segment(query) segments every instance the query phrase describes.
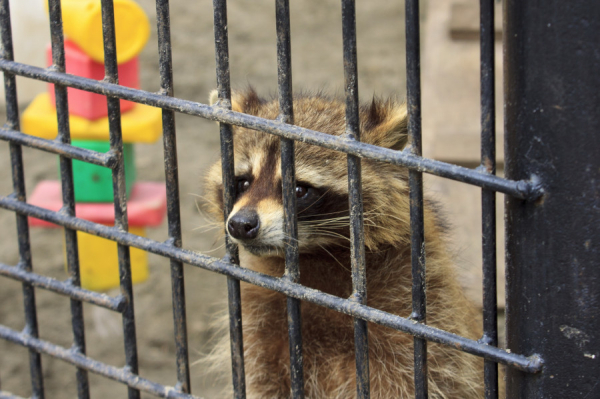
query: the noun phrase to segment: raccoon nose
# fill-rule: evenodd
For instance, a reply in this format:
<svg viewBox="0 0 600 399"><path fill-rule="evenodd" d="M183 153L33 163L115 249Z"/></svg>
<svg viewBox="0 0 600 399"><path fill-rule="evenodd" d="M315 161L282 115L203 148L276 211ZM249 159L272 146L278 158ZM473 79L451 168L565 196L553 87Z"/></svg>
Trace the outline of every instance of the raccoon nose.
<svg viewBox="0 0 600 399"><path fill-rule="evenodd" d="M260 224L260 220L258 214L253 211L241 211L230 217L228 224L228 230L231 235L232 236L237 239L254 239L258 235Z"/></svg>

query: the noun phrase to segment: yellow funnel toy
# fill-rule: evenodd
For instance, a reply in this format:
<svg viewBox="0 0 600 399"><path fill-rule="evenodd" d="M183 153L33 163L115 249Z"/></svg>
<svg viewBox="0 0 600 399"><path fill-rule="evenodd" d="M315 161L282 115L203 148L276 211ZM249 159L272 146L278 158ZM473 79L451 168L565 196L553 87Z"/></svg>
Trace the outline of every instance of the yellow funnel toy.
<svg viewBox="0 0 600 399"><path fill-rule="evenodd" d="M159 138L162 132L162 109L141 104L137 104L129 111L121 114L121 124L123 141L129 143L153 143ZM42 93L36 97L23 113L21 128L24 133L51 140L57 137L58 131L57 117L56 110L52 104L48 93ZM92 120L69 114L69 119L71 138L77 140L90 140L105 141L109 140L109 126L108 117Z"/></svg>
<svg viewBox="0 0 600 399"><path fill-rule="evenodd" d="M101 4L100 0L62 0L63 25L64 33L95 61L104 62L104 51L102 25ZM116 40L117 60L119 64L128 61L140 53L149 38L150 32L150 27L148 19L141 7L132 0L114 0L115 30Z"/></svg>

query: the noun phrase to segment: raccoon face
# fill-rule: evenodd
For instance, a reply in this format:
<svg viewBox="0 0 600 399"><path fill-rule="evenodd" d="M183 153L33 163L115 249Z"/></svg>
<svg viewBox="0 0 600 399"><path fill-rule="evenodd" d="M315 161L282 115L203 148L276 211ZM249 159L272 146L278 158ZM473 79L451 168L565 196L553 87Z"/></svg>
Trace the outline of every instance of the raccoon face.
<svg viewBox="0 0 600 399"><path fill-rule="evenodd" d="M284 219L279 138L268 134L234 126L234 153L236 198L233 208L226 221L226 231L231 240L247 251L258 256L283 256L285 247ZM334 247L349 248L349 222L346 154L297 142L295 146L296 168L296 186L295 191L298 221L298 245L300 253L312 253L329 250ZM403 190L406 173L397 167L363 161L363 197L365 201L365 225L366 243L369 248L376 248L379 239L373 233L376 225L381 232L392 229L379 222L399 219L382 217L381 206L394 200L391 191ZM361 131L365 142L400 150L406 144L406 107L390 102L375 102L361 109ZM295 125L335 135L342 135L345 130L345 108L343 102L319 96L300 96L294 100ZM253 90L232 95L232 110L275 120L279 113L277 100L262 101ZM214 216L221 217L223 205L221 175L221 166L219 162L211 168L207 178L208 195L212 201L209 210ZM211 103L216 100L211 93Z"/></svg>

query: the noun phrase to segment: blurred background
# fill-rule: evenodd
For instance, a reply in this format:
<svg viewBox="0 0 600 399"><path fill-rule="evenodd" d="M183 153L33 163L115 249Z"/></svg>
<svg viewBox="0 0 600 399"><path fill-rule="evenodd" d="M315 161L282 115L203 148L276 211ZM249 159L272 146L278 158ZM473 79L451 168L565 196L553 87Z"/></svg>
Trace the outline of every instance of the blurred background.
<svg viewBox="0 0 600 399"><path fill-rule="evenodd" d="M422 25L422 71L424 155L472 167L479 165L479 72L478 5L469 0L439 0L421 3ZM404 99L406 94L404 3L381 0L357 1L359 94L362 101L369 101L374 95ZM291 2L292 66L294 90L322 90L343 95L341 7L338 1L298 0ZM270 0L230 0L228 4L228 26L232 88L244 88L251 84L261 96L277 96L275 2ZM222 257L222 242L217 239L218 233L199 212L197 206L202 200L202 178L209 165L218 159L219 144L218 129L215 123L191 116L176 115L183 238L184 248ZM211 0L170 0L175 96L206 104L209 91L216 87L212 4ZM169 263L167 259L149 254L150 278L134 286L136 319L141 376L168 385L176 382ZM452 227L451 241L462 281L472 301L481 303L481 235L480 192L478 188L427 176L426 188L441 204ZM224 277L187 265L185 271L190 358L194 363L210 350L217 316L226 306L226 285ZM16 61L45 67L45 48L49 40L49 30L42 0L11 0ZM86 304L84 308L88 356L121 367L124 363L122 331L120 315ZM41 338L65 347L72 345L69 298L37 289L36 296ZM65 280L62 230L33 228L31 234L34 271L44 275ZM30 396L28 355L26 349L0 340L0 389L25 397ZM150 18L152 29L151 38L140 56L141 89L152 92L159 91L159 81L155 5L153 0L137 0ZM48 399L76 397L75 368L61 361L43 355L43 368ZM24 327L22 284L0 277L0 323L19 331ZM24 147L25 171L28 194L40 180L58 179L57 157ZM138 180L164 181L162 139L154 144L135 145ZM0 208L0 262L11 265L18 263L15 215ZM217 398L224 383L206 375L201 364L192 367L192 393L208 398ZM126 387L90 373L91 393L94 398L126 397ZM0 141L0 195L9 195L12 191L8 144ZM17 77L21 110L39 93L46 90L45 84ZM160 241L167 239L166 221L158 228L147 229L148 237ZM503 270L503 237L498 234L499 270ZM502 146L501 129L502 116L498 112L499 150ZM503 280L499 280L499 303L503 306ZM498 41L497 66L502 66ZM499 233L504 230L499 216ZM501 95L498 109L501 113Z"/></svg>

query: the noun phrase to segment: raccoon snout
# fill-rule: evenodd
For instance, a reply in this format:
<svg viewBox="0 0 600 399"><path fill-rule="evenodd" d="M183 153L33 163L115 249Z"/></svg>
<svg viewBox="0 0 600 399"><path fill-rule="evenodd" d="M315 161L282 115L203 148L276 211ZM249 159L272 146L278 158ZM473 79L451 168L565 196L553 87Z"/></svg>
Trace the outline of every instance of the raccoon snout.
<svg viewBox="0 0 600 399"><path fill-rule="evenodd" d="M236 239L247 240L256 238L258 234L260 226L260 220L258 215L255 211L243 210L238 212L229 219L227 226L229 234Z"/></svg>

